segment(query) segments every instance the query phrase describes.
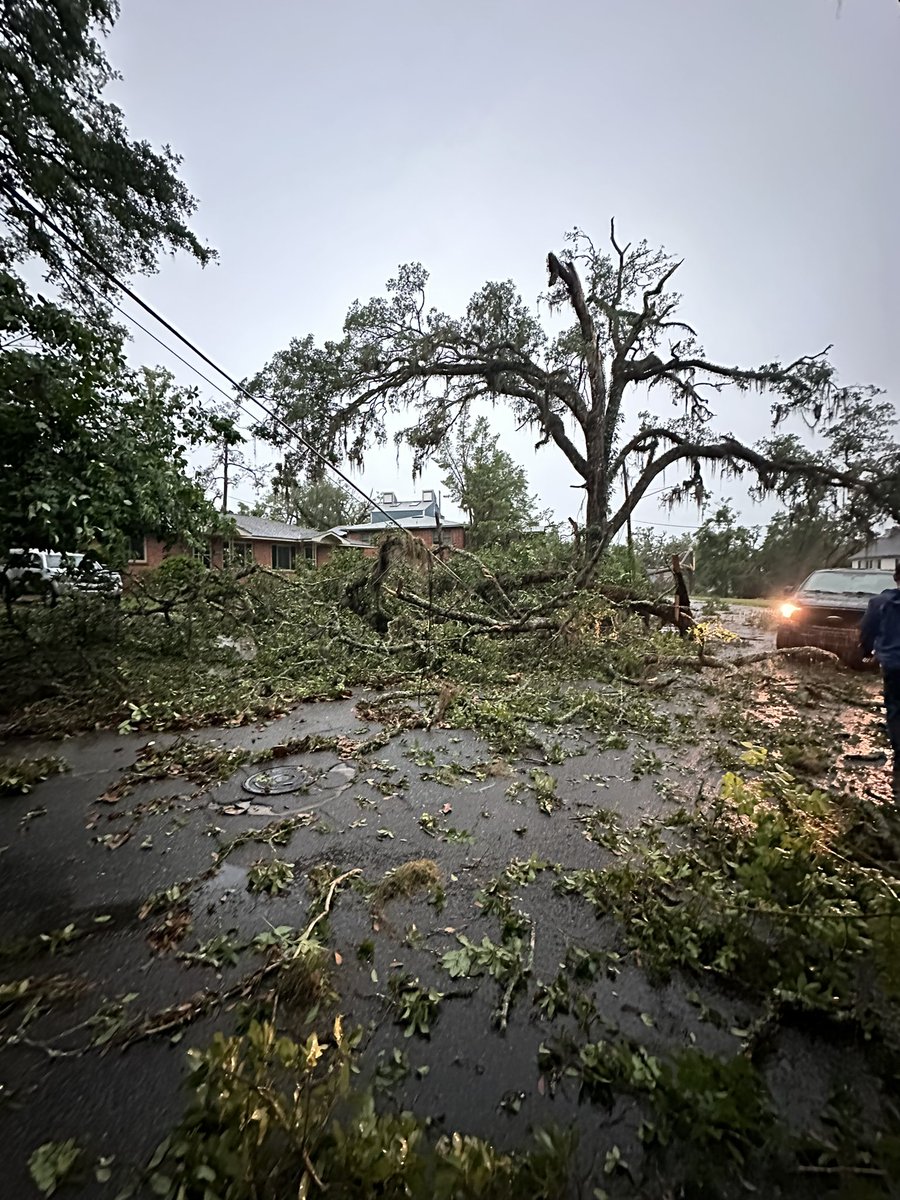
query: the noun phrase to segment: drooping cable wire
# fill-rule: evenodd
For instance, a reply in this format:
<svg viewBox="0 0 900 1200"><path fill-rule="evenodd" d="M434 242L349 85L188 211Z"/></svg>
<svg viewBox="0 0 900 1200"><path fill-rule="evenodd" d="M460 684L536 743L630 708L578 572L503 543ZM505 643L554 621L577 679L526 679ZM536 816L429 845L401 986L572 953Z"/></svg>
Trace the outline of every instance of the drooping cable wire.
<svg viewBox="0 0 900 1200"><path fill-rule="evenodd" d="M91 253L14 187L0 179L0 188L45 225L75 253L87 261L110 283L135 303L201 360L283 429L347 487L360 496L403 534L408 537L415 536L349 477L323 453L306 439L299 430L286 421L217 363ZM103 297L119 312L210 385L231 400L235 399L161 339L147 329L130 314L108 298ZM454 580L474 597L475 593L455 571L426 543L422 542L432 561L437 562ZM236 400L239 409L252 419L252 415ZM86 279L82 281L98 295L97 291Z"/></svg>

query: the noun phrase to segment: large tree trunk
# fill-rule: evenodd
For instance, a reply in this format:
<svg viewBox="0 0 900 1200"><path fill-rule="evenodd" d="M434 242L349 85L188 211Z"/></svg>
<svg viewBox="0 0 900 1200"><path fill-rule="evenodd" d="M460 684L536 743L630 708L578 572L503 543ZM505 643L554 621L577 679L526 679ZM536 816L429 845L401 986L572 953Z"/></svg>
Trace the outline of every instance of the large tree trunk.
<svg viewBox="0 0 900 1200"><path fill-rule="evenodd" d="M590 555L604 548L608 535L609 491L606 467L603 451L602 440L595 432L589 430L586 440L586 449L587 473L585 477L586 500L585 529L586 552Z"/></svg>

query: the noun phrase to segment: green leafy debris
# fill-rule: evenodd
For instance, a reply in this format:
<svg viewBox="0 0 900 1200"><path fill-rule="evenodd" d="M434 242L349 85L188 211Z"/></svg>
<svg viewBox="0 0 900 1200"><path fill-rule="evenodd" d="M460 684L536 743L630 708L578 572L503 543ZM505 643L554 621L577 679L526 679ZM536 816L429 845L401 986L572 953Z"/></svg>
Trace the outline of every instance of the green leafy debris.
<svg viewBox="0 0 900 1200"><path fill-rule="evenodd" d="M70 1180L83 1154L82 1150L73 1138L60 1142L47 1142L38 1147L31 1155L28 1161L29 1171L34 1182L41 1194L48 1197L53 1195L61 1185Z"/></svg>
<svg viewBox="0 0 900 1200"><path fill-rule="evenodd" d="M253 863L248 870L247 887L252 892L265 892L271 895L275 895L287 890L292 885L294 877L294 866L289 862L276 859L270 860L259 860Z"/></svg>
<svg viewBox="0 0 900 1200"><path fill-rule="evenodd" d="M68 762L59 756L47 756L38 758L13 760L6 758L0 760L0 795L24 795L34 790L38 783L49 778L53 775L65 773L70 770Z"/></svg>

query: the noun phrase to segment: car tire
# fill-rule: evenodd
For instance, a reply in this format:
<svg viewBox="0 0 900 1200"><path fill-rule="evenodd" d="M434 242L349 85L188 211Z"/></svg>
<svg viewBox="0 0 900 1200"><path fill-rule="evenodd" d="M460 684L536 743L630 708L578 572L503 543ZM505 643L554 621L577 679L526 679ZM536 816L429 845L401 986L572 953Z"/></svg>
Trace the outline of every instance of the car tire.
<svg viewBox="0 0 900 1200"><path fill-rule="evenodd" d="M863 670L865 665L864 661L865 657L861 647L857 646L845 650L840 656L843 663L850 668L854 670Z"/></svg>
<svg viewBox="0 0 900 1200"><path fill-rule="evenodd" d="M775 644L776 649L793 648L796 644L792 631L783 627L778 627L776 631Z"/></svg>

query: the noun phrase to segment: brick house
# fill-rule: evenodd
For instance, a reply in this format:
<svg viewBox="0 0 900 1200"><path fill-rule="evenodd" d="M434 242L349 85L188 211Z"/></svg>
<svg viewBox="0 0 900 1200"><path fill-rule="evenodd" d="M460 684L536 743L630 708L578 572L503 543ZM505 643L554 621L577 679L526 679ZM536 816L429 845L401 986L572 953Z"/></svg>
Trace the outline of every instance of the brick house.
<svg viewBox="0 0 900 1200"><path fill-rule="evenodd" d="M382 493L379 498L379 507L371 507L368 522L349 526L339 526L327 531L373 548L365 552L369 557L375 553L375 547L382 534L396 528L395 522L430 546L449 545L459 549L465 549L467 526L464 522L443 520L440 510L440 502L438 494L432 490L423 490L421 500L398 500L393 492ZM393 519L387 520L386 513Z"/></svg>
<svg viewBox="0 0 900 1200"><path fill-rule="evenodd" d="M305 561L316 567L324 565L336 548L364 549L366 543L343 535L338 531L321 532L251 515L228 513L235 526L235 533L232 537L212 536L204 548L188 548L177 543L168 544L155 537L149 536L133 540L128 566L128 573L139 574L159 566L164 559L178 554L197 558L210 567L235 566L253 563L274 570L294 570Z"/></svg>

